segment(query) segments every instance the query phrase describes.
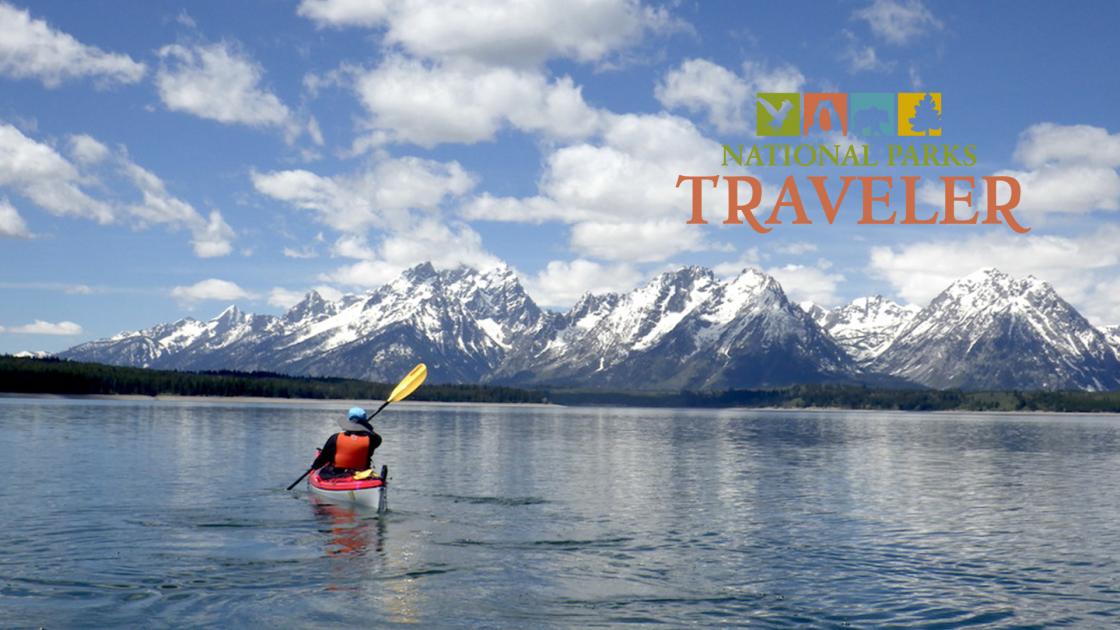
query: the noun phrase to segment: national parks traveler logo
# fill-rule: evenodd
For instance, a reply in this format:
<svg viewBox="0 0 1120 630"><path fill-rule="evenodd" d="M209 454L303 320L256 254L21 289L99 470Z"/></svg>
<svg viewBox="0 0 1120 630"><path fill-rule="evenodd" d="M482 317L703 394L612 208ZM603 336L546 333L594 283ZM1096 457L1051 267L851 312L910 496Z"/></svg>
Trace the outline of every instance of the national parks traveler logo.
<svg viewBox="0 0 1120 630"><path fill-rule="evenodd" d="M756 108L756 131L759 136L807 136L811 131L837 132L846 137L850 131L858 137L897 136L941 136L942 101L940 92L911 92L907 93L772 93L758 93Z"/></svg>

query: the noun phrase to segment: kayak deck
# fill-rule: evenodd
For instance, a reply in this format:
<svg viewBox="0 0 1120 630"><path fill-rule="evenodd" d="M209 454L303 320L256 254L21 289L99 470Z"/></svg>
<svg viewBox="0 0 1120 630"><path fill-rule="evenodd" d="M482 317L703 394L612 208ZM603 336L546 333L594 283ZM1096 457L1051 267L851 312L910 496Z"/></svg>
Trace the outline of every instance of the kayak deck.
<svg viewBox="0 0 1120 630"><path fill-rule="evenodd" d="M312 475L309 482L314 487L324 490L337 491L359 490L383 487L384 484L381 478L370 478L358 480L350 476L323 479L316 470Z"/></svg>

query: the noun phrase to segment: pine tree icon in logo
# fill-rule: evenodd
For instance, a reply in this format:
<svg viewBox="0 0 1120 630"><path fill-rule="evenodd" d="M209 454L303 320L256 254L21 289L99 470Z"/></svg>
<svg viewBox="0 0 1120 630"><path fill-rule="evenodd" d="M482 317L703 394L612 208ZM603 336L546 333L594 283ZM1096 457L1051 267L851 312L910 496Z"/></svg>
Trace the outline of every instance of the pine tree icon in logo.
<svg viewBox="0 0 1120 630"><path fill-rule="evenodd" d="M899 92L897 96L898 136L940 136L942 132L942 124L941 117L943 110L942 96L940 92Z"/></svg>
<svg viewBox="0 0 1120 630"><path fill-rule="evenodd" d="M924 134L928 132L937 131L941 131L941 113L931 94L927 93L924 97L917 105L914 116L909 119L911 129L915 132Z"/></svg>

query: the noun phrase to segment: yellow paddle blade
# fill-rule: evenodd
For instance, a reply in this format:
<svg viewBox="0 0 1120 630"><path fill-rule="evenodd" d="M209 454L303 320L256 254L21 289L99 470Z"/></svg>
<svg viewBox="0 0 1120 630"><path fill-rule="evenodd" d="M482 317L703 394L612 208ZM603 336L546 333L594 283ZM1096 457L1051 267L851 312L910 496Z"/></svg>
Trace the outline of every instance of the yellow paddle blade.
<svg viewBox="0 0 1120 630"><path fill-rule="evenodd" d="M373 473L373 469L366 469L353 474L352 478L356 480L363 480L369 478Z"/></svg>
<svg viewBox="0 0 1120 630"><path fill-rule="evenodd" d="M421 363L416 366L392 391L387 401L390 402L397 402L406 398L414 392L424 381L427 375L427 369L425 365Z"/></svg>

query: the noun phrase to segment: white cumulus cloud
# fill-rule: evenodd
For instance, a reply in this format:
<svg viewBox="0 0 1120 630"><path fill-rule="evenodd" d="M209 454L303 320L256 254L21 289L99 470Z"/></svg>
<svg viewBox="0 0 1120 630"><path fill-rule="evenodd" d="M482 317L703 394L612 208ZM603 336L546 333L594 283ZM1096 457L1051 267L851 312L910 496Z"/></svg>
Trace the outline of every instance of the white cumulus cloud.
<svg viewBox="0 0 1120 630"><path fill-rule="evenodd" d="M599 294L611 292L624 292L632 289L642 280L642 275L634 268L627 264L606 265L584 259L576 259L571 261L551 261L538 274L524 278L526 290L539 305L555 307L569 307L586 293Z"/></svg>
<svg viewBox="0 0 1120 630"><path fill-rule="evenodd" d="M25 222L16 209L10 203L7 199L0 198L0 237L27 238L32 236Z"/></svg>
<svg viewBox="0 0 1120 630"><path fill-rule="evenodd" d="M305 294L298 291L291 290L281 287L274 287L269 291L268 304L277 308L288 309L301 301Z"/></svg>
<svg viewBox="0 0 1120 630"><path fill-rule="evenodd" d="M420 220L406 230L386 234L375 244L366 248L363 240L342 240L339 245L345 255L362 260L322 275L321 280L347 286L364 287L377 287L389 282L405 270L422 262L430 262L438 269L448 269L464 265L480 269L488 269L502 264L501 260L487 251L482 244L481 235L464 223L447 224L438 219L427 218Z"/></svg>
<svg viewBox="0 0 1120 630"><path fill-rule="evenodd" d="M1070 164L1084 164L1114 167L1120 167L1120 133L1110 134L1106 129L1088 125L1063 125L1051 123L1040 123L1030 127L1021 133L1014 154L1015 160L1032 169L1055 163Z"/></svg>
<svg viewBox="0 0 1120 630"><path fill-rule="evenodd" d="M584 62L601 61L612 53L637 43L646 32L674 28L675 23L664 10L642 6L637 0L581 0L573 2L556 2L549 0L372 0L302 0L298 13L324 26L351 26L385 28L385 45L402 48L415 56L431 58L466 58L492 65L526 66L539 64L549 59L568 58Z"/></svg>
<svg viewBox="0 0 1120 630"><path fill-rule="evenodd" d="M340 232L331 254L360 261L321 275L322 280L347 286L372 287L381 285L418 263L431 262L440 269L466 265L478 268L488 268L501 262L483 247L480 235L467 224L446 218L442 207L448 200L462 196L474 187L476 179L456 162L440 162L411 157L391 158L383 155L358 172L325 177L303 169L252 174L253 185L261 193L299 208L312 211L319 221Z"/></svg>
<svg viewBox="0 0 1120 630"><path fill-rule="evenodd" d="M755 62L746 62L740 74L705 59L687 59L678 66L669 70L655 88L655 96L663 106L670 109L679 108L695 113L704 113L712 125L722 133L747 130L750 126L748 121L753 119L754 95L758 92L799 92L806 79L795 66L789 65L771 67Z"/></svg>
<svg viewBox="0 0 1120 630"><path fill-rule="evenodd" d="M0 332L14 334L50 335L59 336L68 336L81 334L83 329L80 325L71 321L63 321L55 323L41 320L36 320L32 323L11 327L6 327L0 326Z"/></svg>
<svg viewBox="0 0 1120 630"><path fill-rule="evenodd" d="M854 12L854 17L866 21L874 35L892 44L900 45L905 44L929 32L942 29L943 25L920 0L873 0L871 4Z"/></svg>
<svg viewBox="0 0 1120 630"><path fill-rule="evenodd" d="M388 141L403 142L429 147L442 143L472 143L492 139L506 125L528 132L540 132L548 137L566 140L580 139L594 133L598 129L600 114L585 103L580 89L567 76L550 81L539 71L486 66L471 62L454 61L427 63L394 55L383 61L381 65L357 78L355 88L361 101L371 115L370 124L376 136Z"/></svg>
<svg viewBox="0 0 1120 630"><path fill-rule="evenodd" d="M637 262L650 262L663 261L683 252L708 250L714 247L706 243L701 228L684 224L681 220L660 220L643 222L623 222L619 223L590 221L577 224L572 228L571 247L578 253L599 259Z"/></svg>
<svg viewBox="0 0 1120 630"><path fill-rule="evenodd" d="M1016 276L1033 275L1051 283L1060 294L1094 322L1100 324L1120 324L1120 294L1113 291L1115 278L1120 276L1120 250L1115 245L1120 239L1120 226L1104 225L1090 234L1078 236L995 234L959 239L941 240L897 246L879 246L871 249L869 264L871 273L888 281L904 300L923 306L953 281L981 268L994 267Z"/></svg>
<svg viewBox="0 0 1120 630"><path fill-rule="evenodd" d="M188 303L210 300L230 301L255 297L251 293L232 282L214 278L210 278L191 285L174 287L171 291L171 296L178 300Z"/></svg>
<svg viewBox="0 0 1120 630"><path fill-rule="evenodd" d="M78 169L50 146L27 137L13 126L0 124L0 187L10 188L52 214L90 218L102 223L110 223L115 216L110 205L89 196L81 187L85 182Z"/></svg>
<svg viewBox="0 0 1120 630"><path fill-rule="evenodd" d="M68 34L55 29L43 20L32 18L29 12L4 2L0 2L0 63L0 74L12 78L34 78L47 87L55 87L69 79L88 77L107 83L135 83L141 80L146 70L145 66L127 55L106 52L97 47L84 44Z"/></svg>
<svg viewBox="0 0 1120 630"><path fill-rule="evenodd" d="M838 305L841 301L837 290L844 281L844 276L837 273L831 273L819 266L810 266L791 264L767 269L765 271L779 282L787 295L793 302L810 301L823 306L829 307Z"/></svg>
<svg viewBox="0 0 1120 630"><path fill-rule="evenodd" d="M75 162L69 161L48 144L34 140L10 125L0 125L0 188L10 189L51 214L87 218L105 224L126 220L141 228L156 225L189 230L194 253L200 257L225 256L232 250L233 230L216 210L210 212L208 217L202 215L189 203L170 194L161 178L133 162L123 148L115 152L93 137L83 134L69 136L68 149ZM88 191L97 190L99 196L122 179L120 190L135 189L141 199L131 203L123 203L115 198L103 199L93 197ZM7 213L9 222L14 225L11 213Z"/></svg>
<svg viewBox="0 0 1120 630"><path fill-rule="evenodd" d="M558 221L574 224L572 246L582 255L611 260L637 262L663 260L679 252L723 248L702 242L703 228L687 225L692 205L692 188L688 182L675 189L678 175L711 175L722 153L720 145L704 136L685 118L667 114L649 115L627 114L606 117L601 142L574 144L557 148L547 155L536 195L520 198L483 195L468 200L460 209L463 217L474 220L533 222ZM721 201L726 206L726 191L705 188L706 217L713 219Z"/></svg>
<svg viewBox="0 0 1120 630"><path fill-rule="evenodd" d="M233 230L224 220L219 211L211 211L207 220L192 205L170 194L160 178L122 156L122 170L142 194L141 201L128 206L127 210L141 225L162 224L175 228L184 227L192 233L191 242L196 256L204 258L226 256L232 251L232 241L235 235Z"/></svg>
<svg viewBox="0 0 1120 630"><path fill-rule="evenodd" d="M1025 166L1027 170L1009 169L996 174L1016 177L1021 185L1021 199L1018 210L1024 212L1044 212L1077 213L1099 210L1113 211L1120 210L1120 174L1116 171L1120 164L1120 134L1110 134L1106 129L1087 125L1060 125L1052 123L1041 123L1032 126L1021 133L1013 156L1015 160Z"/></svg>
<svg viewBox="0 0 1120 630"><path fill-rule="evenodd" d="M92 137L86 134L71 135L69 141L69 152L72 158L78 162L84 164L97 164L110 156L110 150L104 144Z"/></svg>
<svg viewBox="0 0 1120 630"><path fill-rule="evenodd" d="M294 122L291 111L276 95L262 87L263 68L227 41L205 45L185 46L176 44L165 46L158 51L162 62L156 76L156 84L161 99L167 108L227 124L242 124L255 127L275 127L283 129L289 136L299 133L299 126Z"/></svg>
<svg viewBox="0 0 1120 630"><path fill-rule="evenodd" d="M368 167L353 173L333 176L323 176L304 170L291 170L252 174L252 182L258 192L300 208L313 211L324 224L344 232L356 232L371 228L405 227L410 221L410 210L436 211L446 199L463 195L475 186L475 179L456 162L444 163L412 157L379 159Z"/></svg>

